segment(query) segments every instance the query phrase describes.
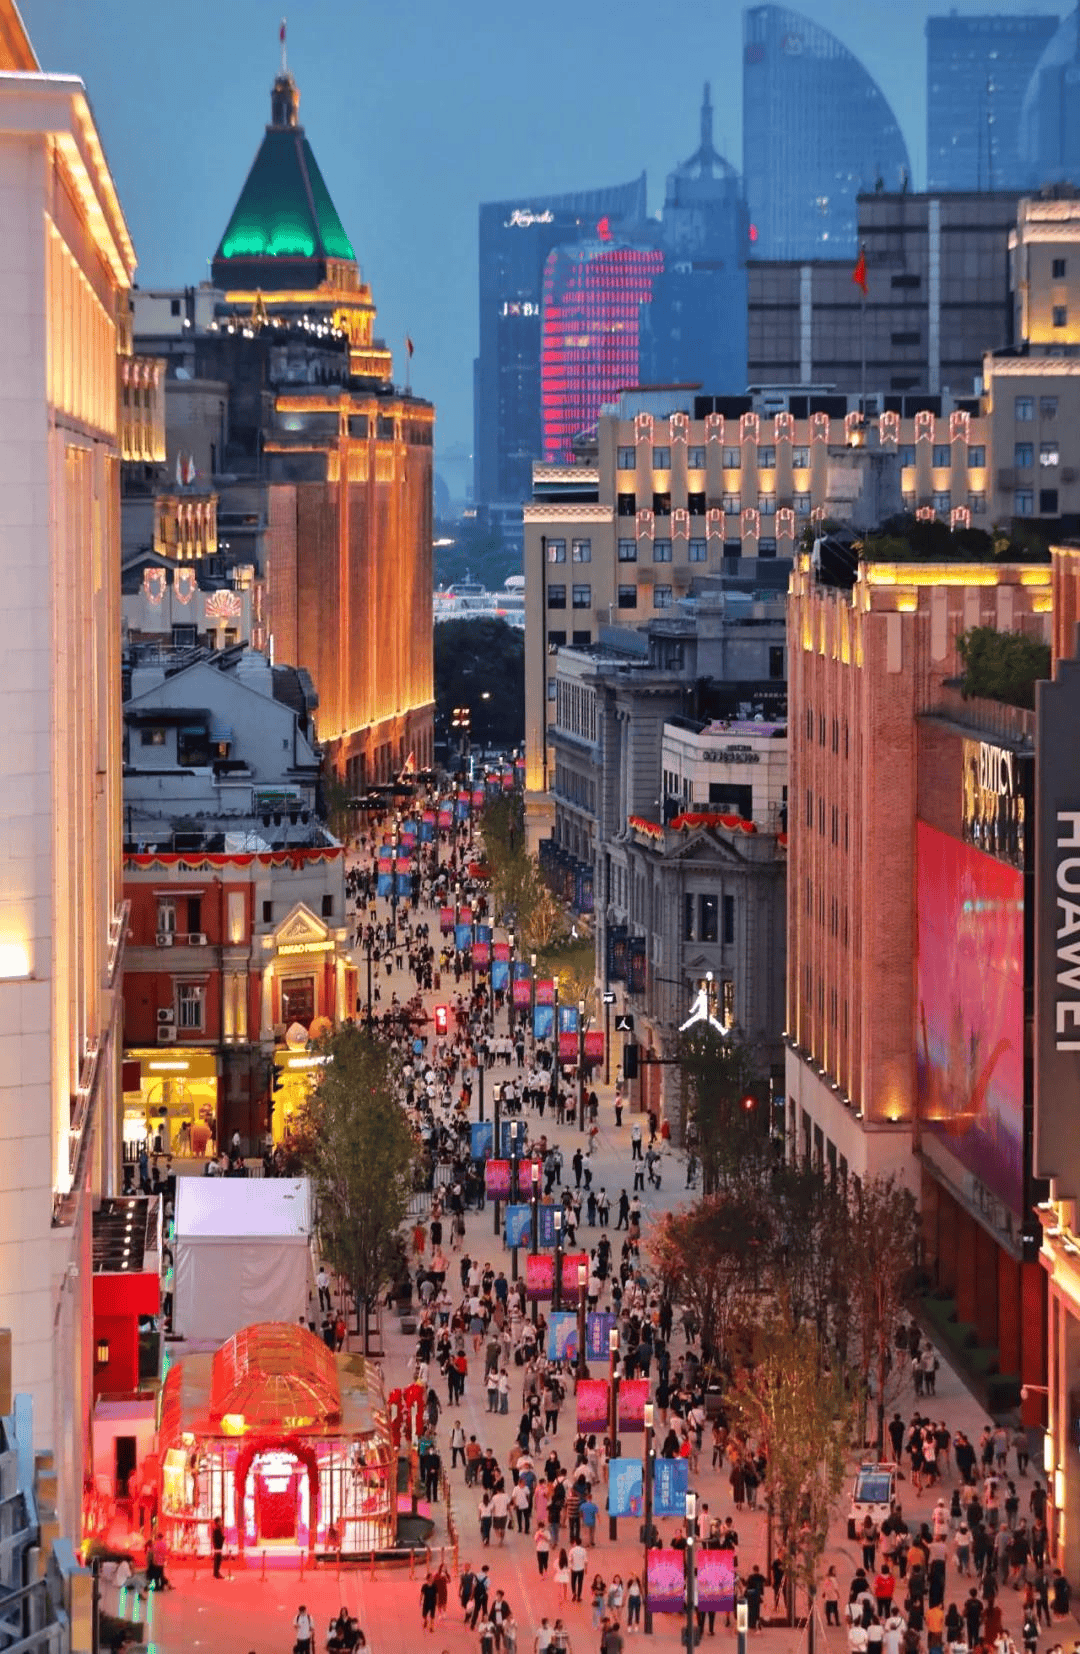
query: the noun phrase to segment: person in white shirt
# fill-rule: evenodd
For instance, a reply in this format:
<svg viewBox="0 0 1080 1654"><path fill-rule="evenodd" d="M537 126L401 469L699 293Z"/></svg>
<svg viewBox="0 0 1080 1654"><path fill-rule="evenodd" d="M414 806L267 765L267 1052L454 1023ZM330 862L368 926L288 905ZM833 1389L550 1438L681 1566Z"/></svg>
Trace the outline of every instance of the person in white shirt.
<svg viewBox="0 0 1080 1654"><path fill-rule="evenodd" d="M294 1620L294 1628L296 1632L296 1648L297 1654L314 1654L314 1623L304 1604L301 1604L298 1612Z"/></svg>

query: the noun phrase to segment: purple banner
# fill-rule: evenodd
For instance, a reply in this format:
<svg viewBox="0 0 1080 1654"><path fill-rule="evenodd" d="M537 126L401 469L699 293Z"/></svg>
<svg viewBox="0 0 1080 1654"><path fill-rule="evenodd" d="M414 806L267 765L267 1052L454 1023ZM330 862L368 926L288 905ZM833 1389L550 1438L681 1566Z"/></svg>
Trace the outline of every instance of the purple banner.
<svg viewBox="0 0 1080 1654"><path fill-rule="evenodd" d="M548 1300L552 1299L554 1276L554 1257L545 1252L527 1256L526 1263L526 1294L529 1300Z"/></svg>
<svg viewBox="0 0 1080 1654"><path fill-rule="evenodd" d="M685 1552L680 1549L655 1549L647 1551L647 1569L646 1592L647 1606L652 1613L681 1613L685 1608Z"/></svg>
<svg viewBox="0 0 1080 1654"><path fill-rule="evenodd" d="M509 1199L511 1190L511 1169L509 1161L488 1159L485 1166L485 1185L488 1198L501 1200Z"/></svg>
<svg viewBox="0 0 1080 1654"><path fill-rule="evenodd" d="M699 1612L718 1612L731 1613L734 1608L734 1590L735 1552L728 1550L707 1550L697 1547L696 1552L696 1604Z"/></svg>
<svg viewBox="0 0 1080 1654"><path fill-rule="evenodd" d="M518 1008L529 1008L531 1001L531 983L526 979L519 979L512 982L512 1001L514 1006Z"/></svg>
<svg viewBox="0 0 1080 1654"><path fill-rule="evenodd" d="M593 1380L577 1381L576 1410L577 1431L582 1434L601 1433L607 1429L609 1408L607 1379Z"/></svg>
<svg viewBox="0 0 1080 1654"><path fill-rule="evenodd" d="M649 1398L650 1382L647 1378L620 1381L618 1401L618 1426L620 1433L642 1433L644 1429L644 1407Z"/></svg>

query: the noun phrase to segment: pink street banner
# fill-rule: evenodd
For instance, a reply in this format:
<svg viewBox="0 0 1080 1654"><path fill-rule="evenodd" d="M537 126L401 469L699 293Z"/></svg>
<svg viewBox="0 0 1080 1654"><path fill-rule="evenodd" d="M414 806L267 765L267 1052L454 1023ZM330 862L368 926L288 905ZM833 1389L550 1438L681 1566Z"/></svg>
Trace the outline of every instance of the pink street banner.
<svg viewBox="0 0 1080 1654"><path fill-rule="evenodd" d="M472 952L473 963L478 967L490 964L490 943L481 941L473 943Z"/></svg>
<svg viewBox="0 0 1080 1654"><path fill-rule="evenodd" d="M455 920L454 908L445 906L440 909L440 930L442 934L449 934L454 930Z"/></svg>
<svg viewBox="0 0 1080 1654"><path fill-rule="evenodd" d="M528 1299L537 1301L550 1300L553 1294L554 1270L554 1258L550 1254L540 1253L526 1257L526 1294Z"/></svg>
<svg viewBox="0 0 1080 1654"><path fill-rule="evenodd" d="M527 1009L531 1003L531 984L529 980L519 980L512 982L512 1000L515 1007Z"/></svg>
<svg viewBox="0 0 1080 1654"><path fill-rule="evenodd" d="M590 1030L585 1032L584 1041L584 1054L586 1062L590 1064L602 1063L604 1059L604 1034L602 1030Z"/></svg>
<svg viewBox="0 0 1080 1654"><path fill-rule="evenodd" d="M681 1613L685 1605L685 1552L680 1549L652 1549L647 1552L646 1602L651 1613Z"/></svg>
<svg viewBox="0 0 1080 1654"><path fill-rule="evenodd" d="M699 1611L732 1613L734 1607L734 1585L735 1555L734 1551L706 1550L698 1547L696 1553L696 1603Z"/></svg>
<svg viewBox="0 0 1080 1654"><path fill-rule="evenodd" d="M510 958L509 944L506 942L497 942L492 943L492 956L495 961L508 962Z"/></svg>
<svg viewBox="0 0 1080 1654"><path fill-rule="evenodd" d="M576 1307L579 1299L579 1268L584 1265L587 1278L589 1259L587 1252L577 1254L564 1254L562 1260L562 1278L561 1291L564 1304L571 1304Z"/></svg>
<svg viewBox="0 0 1080 1654"><path fill-rule="evenodd" d="M650 1383L648 1379L621 1380L619 1387L618 1406L618 1427L620 1433L642 1433L644 1429L644 1408L649 1398Z"/></svg>
<svg viewBox="0 0 1080 1654"><path fill-rule="evenodd" d="M585 1434L602 1432L607 1428L609 1411L608 1384L606 1379L591 1380L578 1380L576 1390L576 1420L578 1433Z"/></svg>
<svg viewBox="0 0 1080 1654"><path fill-rule="evenodd" d="M535 1004L540 1005L553 1005L555 998L555 985L553 979L538 979L535 984Z"/></svg>
<svg viewBox="0 0 1080 1654"><path fill-rule="evenodd" d="M488 1198L499 1200L509 1199L511 1190L511 1169L510 1162L506 1160L489 1160L485 1164L485 1185Z"/></svg>
<svg viewBox="0 0 1080 1654"><path fill-rule="evenodd" d="M457 922L462 925L471 925L473 921L473 910L471 905L462 905L458 913L458 918Z"/></svg>
<svg viewBox="0 0 1080 1654"><path fill-rule="evenodd" d="M538 1189L542 1189L543 1181L543 1163L539 1160L519 1160L517 1171L517 1192L519 1196L531 1199L533 1185L532 1176L532 1166L536 1166L538 1170L537 1185Z"/></svg>

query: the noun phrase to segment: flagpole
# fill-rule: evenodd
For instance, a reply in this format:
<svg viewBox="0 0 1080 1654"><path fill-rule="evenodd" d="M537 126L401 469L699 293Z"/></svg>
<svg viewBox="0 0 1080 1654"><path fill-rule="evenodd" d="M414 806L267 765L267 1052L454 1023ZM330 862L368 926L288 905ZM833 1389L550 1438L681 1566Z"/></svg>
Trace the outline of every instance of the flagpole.
<svg viewBox="0 0 1080 1654"><path fill-rule="evenodd" d="M860 329L861 343L861 374L860 413L865 413L866 399L866 361L867 357L866 348L866 329L867 295L864 287L861 299L861 325Z"/></svg>
<svg viewBox="0 0 1080 1654"><path fill-rule="evenodd" d="M411 394L411 361L412 353L410 336L406 335L406 374L405 389L406 395Z"/></svg>

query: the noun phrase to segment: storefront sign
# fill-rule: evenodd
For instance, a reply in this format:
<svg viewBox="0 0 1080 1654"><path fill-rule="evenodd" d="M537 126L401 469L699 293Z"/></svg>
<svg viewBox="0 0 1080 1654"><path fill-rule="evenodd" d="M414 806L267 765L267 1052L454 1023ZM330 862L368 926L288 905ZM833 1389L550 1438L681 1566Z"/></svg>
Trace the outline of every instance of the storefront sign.
<svg viewBox="0 0 1080 1654"><path fill-rule="evenodd" d="M761 760L760 754L748 745L738 745L720 749L711 749L703 751L700 755L702 761L707 762L745 764L758 764Z"/></svg>
<svg viewBox="0 0 1080 1654"><path fill-rule="evenodd" d="M315 954L332 951L336 945L332 939L325 940L279 944L276 949L278 957Z"/></svg>
<svg viewBox="0 0 1080 1654"><path fill-rule="evenodd" d="M1080 659L1059 659L1054 679L1036 683L1035 980L1035 1047L1034 1170L1036 1177L1056 1179L1056 1198L1075 1199L1080 1193L1080 1134L1076 1129L1076 1098L1080 1089L1080 790L1076 770L1076 740L1080 722Z"/></svg>
<svg viewBox="0 0 1080 1654"><path fill-rule="evenodd" d="M1032 788L1030 755L986 742L964 739L962 743L963 760L962 835L964 841L1019 868L1025 866L1025 828Z"/></svg>

